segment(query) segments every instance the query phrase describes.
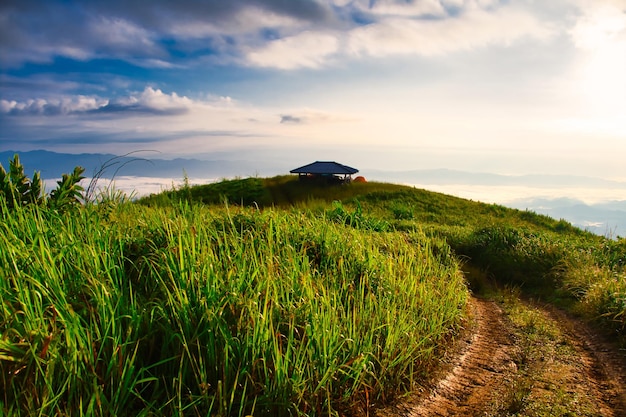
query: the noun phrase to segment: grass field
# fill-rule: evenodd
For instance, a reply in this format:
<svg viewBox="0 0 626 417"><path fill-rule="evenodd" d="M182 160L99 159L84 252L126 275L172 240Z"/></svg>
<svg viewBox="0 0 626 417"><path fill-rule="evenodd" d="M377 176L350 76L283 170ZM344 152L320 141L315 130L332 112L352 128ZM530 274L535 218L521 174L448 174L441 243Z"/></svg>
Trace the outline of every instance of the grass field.
<svg viewBox="0 0 626 417"><path fill-rule="evenodd" d="M572 308L623 335L626 324L626 240L608 240L582 231L561 220L391 184L372 183L330 187L304 186L292 177L239 179L195 187L186 186L134 202L113 198L63 213L43 205L0 210L0 292L3 306L0 315L0 410L7 415L346 415L386 402L423 382L464 323L469 290L481 284L460 272L464 263L470 263L504 284L516 286Z"/></svg>

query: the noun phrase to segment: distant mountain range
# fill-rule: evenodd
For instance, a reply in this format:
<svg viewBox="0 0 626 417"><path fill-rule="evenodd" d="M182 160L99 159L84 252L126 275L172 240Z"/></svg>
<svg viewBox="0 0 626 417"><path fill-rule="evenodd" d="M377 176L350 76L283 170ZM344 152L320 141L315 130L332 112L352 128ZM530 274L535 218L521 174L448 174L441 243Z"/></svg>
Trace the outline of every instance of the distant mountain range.
<svg viewBox="0 0 626 417"><path fill-rule="evenodd" d="M595 204L586 204L581 199L558 196L551 198L525 197L504 203L508 207L530 210L558 219L564 219L580 227L601 235L626 236L626 182L580 176L558 175L525 175L515 176L468 172L445 169L396 171L386 171L371 169L362 169L360 173L372 180L411 184L423 184L447 186L494 187L526 187L532 189L609 189L614 195L613 200ZM37 169L46 180L58 178L64 173L71 172L76 165L86 167L85 175L89 177L109 164L101 178L111 178L117 176L164 178L179 180L186 175L190 178L210 178L214 179L253 176L270 176L287 173L296 166L289 166L288 161L276 162L234 160L165 159L153 158L154 154L146 153L137 153L121 157L110 154L67 154L39 150L41 151L19 152L21 161L29 177ZM0 151L0 162L7 169L10 160L16 151ZM138 177L136 186L141 187L142 182Z"/></svg>
<svg viewBox="0 0 626 417"><path fill-rule="evenodd" d="M222 178L254 175L256 170L267 168L266 164L257 164L253 169L248 161L226 160L215 160L209 161L194 159L164 159L154 158L154 153L137 153L126 156L118 156L111 154L67 154L38 150L18 153L28 175L32 175L35 170L39 171L44 179L60 178L63 173L71 172L75 166L81 166L85 168L85 175L90 176L108 164L108 168L102 177L109 178L117 175L167 178L182 178L186 174L190 177L209 178L213 177ZM0 162L6 168L16 152L12 151L0 152Z"/></svg>
<svg viewBox="0 0 626 417"><path fill-rule="evenodd" d="M626 200L605 202L590 205L578 200L565 198L558 198L556 199L521 199L506 205L514 208L530 210L540 214L544 214L557 219L564 219L577 226L597 234L613 237L621 236L626 238Z"/></svg>

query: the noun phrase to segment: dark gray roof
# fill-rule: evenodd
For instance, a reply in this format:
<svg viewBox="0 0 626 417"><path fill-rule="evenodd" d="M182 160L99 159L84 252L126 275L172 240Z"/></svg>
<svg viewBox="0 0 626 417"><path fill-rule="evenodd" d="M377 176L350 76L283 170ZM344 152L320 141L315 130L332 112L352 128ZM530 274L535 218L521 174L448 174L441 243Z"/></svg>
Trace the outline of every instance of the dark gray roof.
<svg viewBox="0 0 626 417"><path fill-rule="evenodd" d="M316 162L291 170L290 173L307 174L350 174L354 174L358 172L358 169L357 169L331 161L316 161Z"/></svg>

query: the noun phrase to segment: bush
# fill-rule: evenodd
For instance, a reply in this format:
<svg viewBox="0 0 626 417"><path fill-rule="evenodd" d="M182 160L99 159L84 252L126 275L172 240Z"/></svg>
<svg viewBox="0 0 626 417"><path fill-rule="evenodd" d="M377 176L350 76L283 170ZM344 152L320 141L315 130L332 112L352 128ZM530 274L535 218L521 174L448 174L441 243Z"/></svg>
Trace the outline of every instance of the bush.
<svg viewBox="0 0 626 417"><path fill-rule="evenodd" d="M553 270L565 256L566 251L562 242L537 231L532 232L523 228L519 228L503 225L495 225L480 228L467 235L461 236L460 240L451 243L456 251L460 254L468 257L473 264L494 274L498 280L518 284L536 286L554 286Z"/></svg>
<svg viewBox="0 0 626 417"><path fill-rule="evenodd" d="M10 210L29 205L42 205L48 203L50 207L59 211L63 211L73 206L80 205L82 198L82 193L84 190L79 184L83 177L84 168L77 166L71 174L63 174L62 179L57 182L57 188L52 191L48 201L43 193L42 181L39 172L35 172L32 180L28 178L24 172L24 168L19 160L19 156L16 154L9 164L9 170L8 174L0 163L0 201L4 202L0 206L0 211L5 209Z"/></svg>
<svg viewBox="0 0 626 417"><path fill-rule="evenodd" d="M347 211L339 201L333 201L333 209L327 212L326 216L333 221L359 229L378 231L386 231L389 227L388 223L382 220L365 216L363 212L360 204L357 200L355 210L351 213Z"/></svg>
<svg viewBox="0 0 626 417"><path fill-rule="evenodd" d="M9 161L9 170L8 174L0 163L0 199L4 200L7 208L10 210L19 207L31 204L40 204L44 201L42 183L39 172L35 172L31 181L25 174L23 165L19 162L19 157L16 153L13 160Z"/></svg>

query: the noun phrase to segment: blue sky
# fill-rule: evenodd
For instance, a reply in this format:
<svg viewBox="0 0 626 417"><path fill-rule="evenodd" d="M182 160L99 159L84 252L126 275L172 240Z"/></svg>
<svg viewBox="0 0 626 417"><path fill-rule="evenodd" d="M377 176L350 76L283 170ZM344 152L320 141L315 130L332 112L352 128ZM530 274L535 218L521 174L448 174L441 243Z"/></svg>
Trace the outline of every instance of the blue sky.
<svg viewBox="0 0 626 417"><path fill-rule="evenodd" d="M156 150L162 158L191 157L208 159L289 160L297 166L316 160L337 160L348 165L392 170L442 168L510 174L574 174L626 180L626 0L229 0L208 0L12 1L0 3L0 151L43 149L67 153L98 152L121 154L142 149Z"/></svg>

